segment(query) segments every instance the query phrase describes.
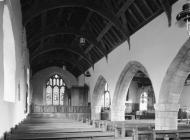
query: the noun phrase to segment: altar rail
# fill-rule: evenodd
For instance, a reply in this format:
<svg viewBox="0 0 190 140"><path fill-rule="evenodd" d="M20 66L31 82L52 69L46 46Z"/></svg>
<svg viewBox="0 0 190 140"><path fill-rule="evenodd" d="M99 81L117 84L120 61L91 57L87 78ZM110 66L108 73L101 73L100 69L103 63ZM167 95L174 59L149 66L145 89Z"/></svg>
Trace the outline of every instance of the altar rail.
<svg viewBox="0 0 190 140"><path fill-rule="evenodd" d="M91 108L88 106L64 106L56 105L58 106L46 105L31 105L31 113L91 113Z"/></svg>

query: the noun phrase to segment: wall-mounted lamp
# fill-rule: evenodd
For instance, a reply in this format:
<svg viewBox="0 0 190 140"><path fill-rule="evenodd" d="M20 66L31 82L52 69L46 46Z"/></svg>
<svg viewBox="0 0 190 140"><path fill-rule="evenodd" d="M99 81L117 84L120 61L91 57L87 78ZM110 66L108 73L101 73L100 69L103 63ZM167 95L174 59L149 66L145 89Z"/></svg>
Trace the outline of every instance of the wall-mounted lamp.
<svg viewBox="0 0 190 140"><path fill-rule="evenodd" d="M89 71L85 71L87 72L84 72L84 87L85 85L85 77L91 77L91 75Z"/></svg>
<svg viewBox="0 0 190 140"><path fill-rule="evenodd" d="M85 78L86 77L90 77L91 75L89 71L88 71L84 73Z"/></svg>
<svg viewBox="0 0 190 140"><path fill-rule="evenodd" d="M184 4L182 8L182 10L176 17L177 22L178 20L178 24L182 25L185 24L186 24L187 29L189 37L190 35L190 1L188 0L187 3Z"/></svg>

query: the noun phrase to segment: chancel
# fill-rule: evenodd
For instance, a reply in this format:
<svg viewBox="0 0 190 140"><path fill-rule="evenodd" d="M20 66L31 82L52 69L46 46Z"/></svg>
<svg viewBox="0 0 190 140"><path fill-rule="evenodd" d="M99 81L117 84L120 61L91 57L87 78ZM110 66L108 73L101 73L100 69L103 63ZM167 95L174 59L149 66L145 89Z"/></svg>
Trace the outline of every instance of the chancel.
<svg viewBox="0 0 190 140"><path fill-rule="evenodd" d="M0 139L5 140L53 140L57 139L68 140L83 140L87 139L100 140L122 139L131 140L190 140L190 40L189 36L190 32L190 0L0 0L0 112Z"/></svg>

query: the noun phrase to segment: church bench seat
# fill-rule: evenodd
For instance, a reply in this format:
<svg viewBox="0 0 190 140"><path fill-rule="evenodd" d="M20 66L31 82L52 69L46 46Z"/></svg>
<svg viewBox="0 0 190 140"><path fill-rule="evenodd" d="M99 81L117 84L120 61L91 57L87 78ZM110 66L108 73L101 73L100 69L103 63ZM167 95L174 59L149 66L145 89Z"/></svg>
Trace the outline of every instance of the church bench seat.
<svg viewBox="0 0 190 140"><path fill-rule="evenodd" d="M103 130L99 128L70 128L64 129L66 128L58 129L53 129L49 128L49 129L42 130L41 128L41 130L37 129L38 130L33 129L27 130L29 129L19 129L15 130L15 133L37 133L35 134L40 133L54 133L52 132L57 133L74 133L81 132L79 133L92 132L100 132Z"/></svg>
<svg viewBox="0 0 190 140"><path fill-rule="evenodd" d="M190 129L184 129L182 130L162 130L146 131L137 131L136 136L137 134L140 140L141 140L141 139L146 137L146 138L150 137L149 138L151 137L154 140L164 139L165 136L166 138L166 134L171 140L171 138L174 139L181 139L179 140L186 139L190 139Z"/></svg>
<svg viewBox="0 0 190 140"><path fill-rule="evenodd" d="M13 134L8 137L9 139L14 140L21 140L26 139L30 140L39 139L64 139L81 138L86 138L103 137L114 137L114 133L112 132L89 132L87 133L77 133L73 134L69 133L47 133L43 134L45 133L33 134Z"/></svg>
<svg viewBox="0 0 190 140"><path fill-rule="evenodd" d="M7 135L7 140L19 140L28 139L32 140L39 139L43 140L58 139L68 139L72 140L87 139L99 139L103 140L103 139L107 140L113 138L114 138L115 134L114 132L106 132L101 128L94 128L94 126L90 125L87 123L85 123L74 120L63 118L59 113L59 115L51 113L52 114L41 113L39 114L31 114L23 121L8 134Z"/></svg>

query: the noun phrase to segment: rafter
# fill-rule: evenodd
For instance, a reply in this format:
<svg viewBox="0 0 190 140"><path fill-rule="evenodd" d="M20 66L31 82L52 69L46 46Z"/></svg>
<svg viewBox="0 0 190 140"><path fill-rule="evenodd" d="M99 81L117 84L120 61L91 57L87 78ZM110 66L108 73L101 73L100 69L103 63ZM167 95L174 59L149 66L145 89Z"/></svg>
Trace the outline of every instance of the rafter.
<svg viewBox="0 0 190 140"><path fill-rule="evenodd" d="M56 62L60 62L65 63L66 62L72 65L73 69L75 67L77 67L77 70L78 68L80 72L84 72L85 70L85 68L81 65L79 64L77 60L73 57L68 57L70 58L62 56L58 57L57 56L55 57L51 57L48 55L44 57L43 55L43 61L39 62L41 63L45 62L43 63L48 63L48 60L52 59L51 60L51 61ZM33 66L36 64L34 62L30 64Z"/></svg>
<svg viewBox="0 0 190 140"><path fill-rule="evenodd" d="M45 28L45 27L47 23L47 13L43 13L41 16L41 27L43 33ZM39 48L43 48L44 40L42 37L40 40L40 44Z"/></svg>
<svg viewBox="0 0 190 140"><path fill-rule="evenodd" d="M111 47L115 46L113 42L112 41L114 40L112 40L110 35L107 33L104 37L106 41L107 39L107 41L110 45L109 44L109 48L113 48Z"/></svg>
<svg viewBox="0 0 190 140"><path fill-rule="evenodd" d="M99 42L95 41L95 39L90 36L93 36L88 33L90 32L81 31L77 29L71 28L67 28L59 27L51 29L48 27L46 27L46 29L35 35L31 38L29 38L28 45L29 43L29 48L36 42L37 42L43 38L44 39L51 36L54 36L62 34L74 34L76 35L85 37L89 42L94 43L94 45L98 45L98 43Z"/></svg>
<svg viewBox="0 0 190 140"><path fill-rule="evenodd" d="M92 11L89 11L89 12L85 20L80 29L80 30L84 30L85 29L85 25L89 22L89 18L90 19L92 15Z"/></svg>
<svg viewBox="0 0 190 140"><path fill-rule="evenodd" d="M87 33L90 38L92 38L92 40L90 41L99 52L100 53L104 56L107 57L107 52L100 42L96 40L96 36L94 36L93 32L92 34L90 30L88 30ZM85 27L88 28L88 27L89 26Z"/></svg>
<svg viewBox="0 0 190 140"><path fill-rule="evenodd" d="M151 15L154 13L153 11L148 4L146 0L142 0L142 1L144 4L147 10L148 10Z"/></svg>
<svg viewBox="0 0 190 140"><path fill-rule="evenodd" d="M146 20L146 18L141 9L137 6L135 2L133 4L136 9L138 13L143 19L144 20Z"/></svg>
<svg viewBox="0 0 190 140"><path fill-rule="evenodd" d="M58 20L56 19L60 20L63 12L63 8L60 8L57 14L55 19ZM61 23L59 22L55 22L56 26L61 26L59 24ZM48 13L46 12L45 12L43 13Z"/></svg>
<svg viewBox="0 0 190 140"><path fill-rule="evenodd" d="M146 18L146 21L145 21L140 24L138 24L140 25L136 27L136 31L137 30L143 26L145 24L146 24L147 21L149 21L158 15L162 12L163 12L161 8L159 9L150 16L151 17Z"/></svg>
<svg viewBox="0 0 190 140"><path fill-rule="evenodd" d="M91 12L93 11L89 11L89 12L85 20L80 28L80 31L85 30L85 26L89 21L89 20L91 17L93 13ZM92 65L91 65L94 70L94 64L92 59L90 55L87 54L89 53L84 52L84 53L92 63ZM82 61L80 60L84 58L81 56L80 56L78 60L78 62ZM75 40L79 38L76 37L72 44L73 46L75 41ZM74 66L73 69L75 68Z"/></svg>
<svg viewBox="0 0 190 140"><path fill-rule="evenodd" d="M134 1L135 0L127 0L119 10L116 14L117 18L120 18L122 14L126 11L127 7L128 9L129 7ZM97 39L99 41L103 38L104 34L106 34L111 27L112 25L109 23L108 23L98 36ZM130 42L129 39L129 31L127 27L128 26L124 26L125 30L124 28L125 31L126 29L128 36L125 37L125 39L129 40L127 41ZM129 47L130 47L130 43L129 43Z"/></svg>
<svg viewBox="0 0 190 140"><path fill-rule="evenodd" d="M107 1L109 0L105 0L103 1L108 9L114 13L116 10L112 2L112 0Z"/></svg>
<svg viewBox="0 0 190 140"><path fill-rule="evenodd" d="M92 16L92 12L90 10L89 13L87 15L85 20L81 26L79 31L81 31L85 30L85 26L88 22L91 16ZM79 40L79 38L80 37L76 36L71 45L71 46L74 45L75 41ZM81 48L81 47L80 46L80 48Z"/></svg>
<svg viewBox="0 0 190 140"><path fill-rule="evenodd" d="M77 49L74 49L68 46L69 45L57 44L53 44L52 45L46 46L46 48L49 48L47 49L46 50L44 46L44 48L42 50L38 50L38 52L36 52L36 51L32 53L30 61L33 62L31 61L35 61L33 60L37 58L37 57L46 53L48 53L52 51L58 51L56 50L63 51L67 51L67 52L75 54L81 57L91 66L93 66L93 63L87 58L85 54Z"/></svg>
<svg viewBox="0 0 190 140"><path fill-rule="evenodd" d="M50 36L55 36L59 34L73 34L84 37L85 38L97 48L100 53L104 56L108 55L107 54L106 52L100 43L95 39L96 37L89 31L81 31L77 29L71 28L65 28L61 27L50 29L47 27L46 28L48 29L43 32L41 32L37 34L31 38L30 38L28 43L29 45L29 49L31 45L43 38L46 38Z"/></svg>
<svg viewBox="0 0 190 140"><path fill-rule="evenodd" d="M100 42L105 49L106 49L106 47L102 39ZM108 54L106 57L106 62L108 62Z"/></svg>
<svg viewBox="0 0 190 140"><path fill-rule="evenodd" d="M61 67L66 64L72 65L71 66L72 68L68 68L67 66L67 70L71 72L73 75L77 76L82 73L84 72L83 68L79 66L77 66L71 61L64 59L65 60L60 61L62 60L57 61L59 60L55 61L57 60L55 60L51 62L48 62L46 61L39 64L33 65L31 65L32 73L33 75L38 71L51 66L60 66L58 67L62 66ZM75 70L73 69L72 71L72 69L75 65L76 66L75 69Z"/></svg>
<svg viewBox="0 0 190 140"><path fill-rule="evenodd" d="M39 15L44 12L58 8L65 7L80 7L89 9L91 11L95 12L101 16L105 18L109 21L111 25L113 25L126 37L128 37L128 33L123 26L119 21L117 17L106 9L107 8L102 7L101 3L99 4L96 3L91 0L79 0L81 1L76 0L72 0L56 1L56 2L52 0L53 1L47 1L49 2L44 5L38 5L36 8L36 6L25 14L23 18L24 24L25 25L29 22L30 22L32 18Z"/></svg>
<svg viewBox="0 0 190 140"><path fill-rule="evenodd" d="M134 14L131 9L128 9L128 11L129 13L136 22L138 24L140 24L140 22Z"/></svg>

